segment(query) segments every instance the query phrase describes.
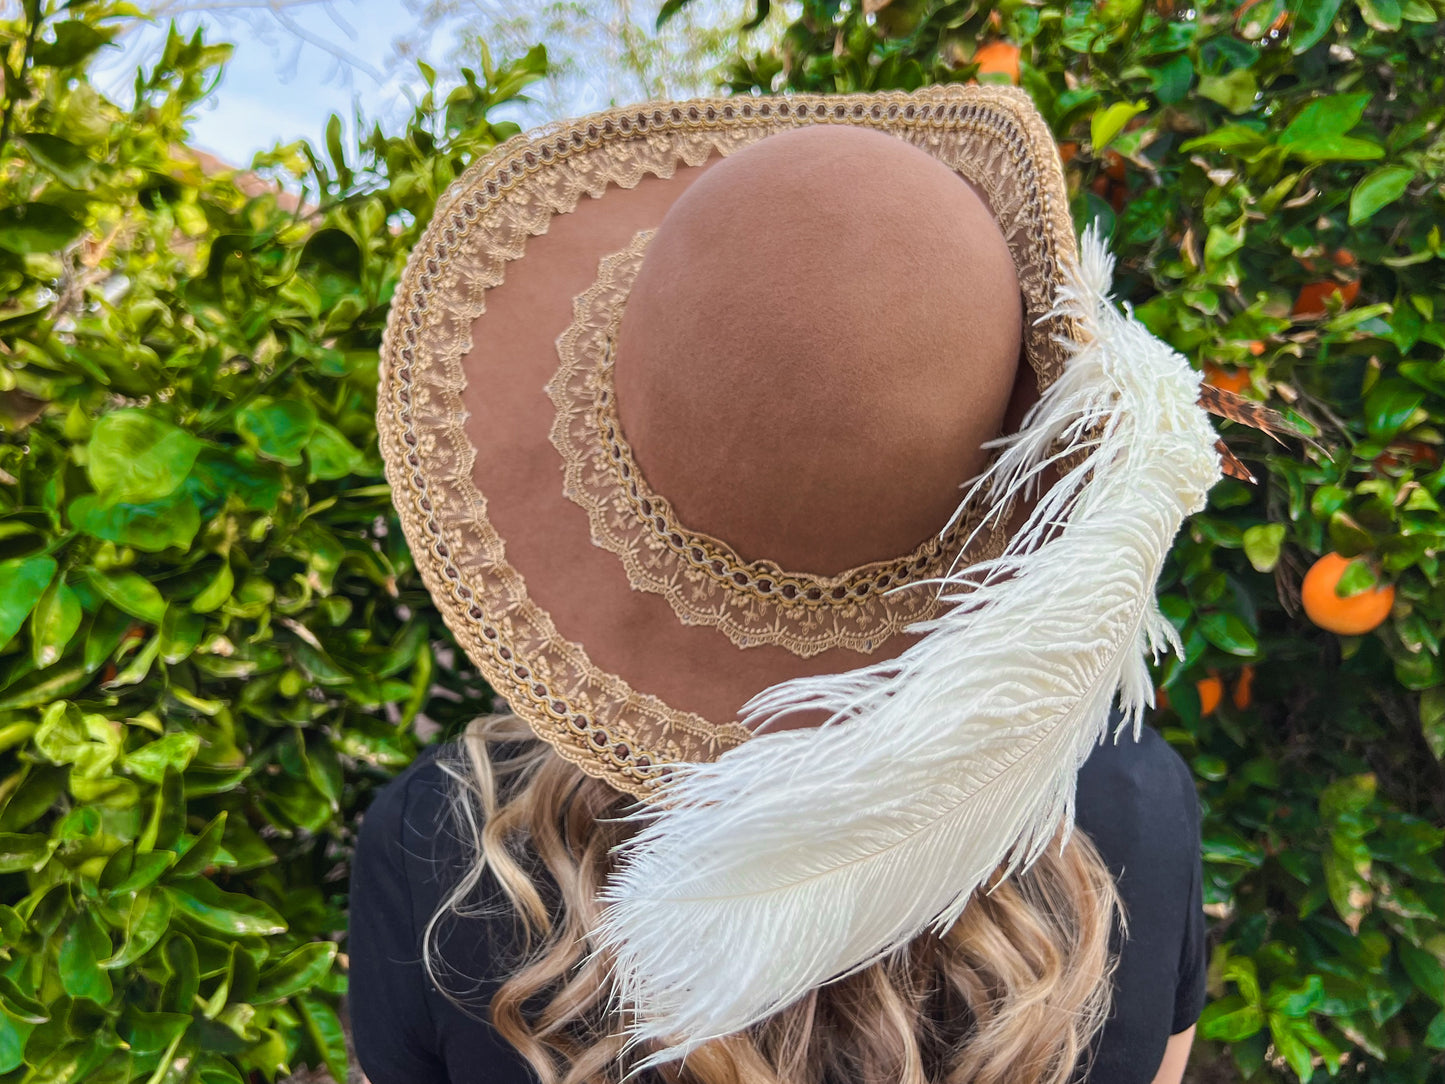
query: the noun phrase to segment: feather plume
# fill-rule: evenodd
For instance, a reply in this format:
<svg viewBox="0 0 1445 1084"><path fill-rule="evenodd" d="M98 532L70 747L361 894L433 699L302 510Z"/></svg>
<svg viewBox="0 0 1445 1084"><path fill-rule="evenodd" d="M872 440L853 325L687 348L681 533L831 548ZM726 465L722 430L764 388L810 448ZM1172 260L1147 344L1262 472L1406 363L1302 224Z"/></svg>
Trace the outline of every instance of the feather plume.
<svg viewBox="0 0 1445 1084"><path fill-rule="evenodd" d="M1300 435L1297 429L1285 416L1263 404L1226 390L1215 387L1207 383L1201 383L1199 391L1199 403L1208 412L1268 434L1278 443L1283 444L1280 433L1296 436Z"/></svg>
<svg viewBox="0 0 1445 1084"><path fill-rule="evenodd" d="M1253 484L1258 481L1249 470L1232 452L1222 438L1215 442L1215 448L1221 458L1222 470L1225 475Z"/></svg>
<svg viewBox="0 0 1445 1084"><path fill-rule="evenodd" d="M939 585L949 606L900 657L844 673L789 681L759 694L746 708L750 722L766 722L803 709L829 713L822 727L763 732L708 764L682 764L658 801L636 814L643 826L620 850L617 872L606 887L593 950L613 958L614 998L632 1017L630 1040L660 1047L639 1068L675 1059L713 1038L744 1029L827 982L867 966L930 928L943 932L959 917L972 894L1002 864L1011 873L1037 860L1059 829L1073 826L1076 773L1092 747L1105 739L1115 697L1135 735L1153 694L1145 657L1180 644L1154 599L1159 568L1184 517L1199 509L1221 473L1215 434L1198 402L1199 373L1107 298L1113 262L1097 234L1085 232L1080 259L1058 291L1058 306L1077 330L1064 371L963 501L990 500L991 516L1003 516L1016 495L1038 499L1001 558L952 571ZM1060 477L1040 495L1041 478L1050 469Z"/></svg>

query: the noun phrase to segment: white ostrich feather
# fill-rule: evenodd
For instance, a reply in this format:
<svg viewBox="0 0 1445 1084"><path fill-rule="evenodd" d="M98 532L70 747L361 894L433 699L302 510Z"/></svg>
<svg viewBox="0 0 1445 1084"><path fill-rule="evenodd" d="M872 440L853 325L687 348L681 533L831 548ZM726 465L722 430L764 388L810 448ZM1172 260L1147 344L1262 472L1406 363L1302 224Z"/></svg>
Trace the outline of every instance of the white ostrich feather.
<svg viewBox="0 0 1445 1084"><path fill-rule="evenodd" d="M1032 495L1043 469L1055 465L1062 477L1045 492L1001 558L952 572L940 585L951 609L918 629L927 633L898 658L845 673L790 681L763 692L747 706L748 722L764 722L801 709L831 713L824 727L763 732L711 763L682 765L658 802L636 815L644 825L621 849L617 871L605 890L593 949L612 956L615 998L632 1019L630 1040L661 1045L642 1067L676 1059L702 1043L756 1023L822 984L865 967L928 930L942 931L956 921L975 890L1005 861L1011 873L1035 862L1060 828L1073 826L1076 774L1092 747L1104 740L1115 696L1136 739L1143 711L1153 698L1145 657L1179 641L1154 599L1160 566L1184 517L1200 509L1220 473L1215 434L1197 400L1199 373L1108 298L1113 262L1098 234L1088 230L1056 305L1078 328L1065 369L964 500L989 499L998 516L1015 494Z"/></svg>

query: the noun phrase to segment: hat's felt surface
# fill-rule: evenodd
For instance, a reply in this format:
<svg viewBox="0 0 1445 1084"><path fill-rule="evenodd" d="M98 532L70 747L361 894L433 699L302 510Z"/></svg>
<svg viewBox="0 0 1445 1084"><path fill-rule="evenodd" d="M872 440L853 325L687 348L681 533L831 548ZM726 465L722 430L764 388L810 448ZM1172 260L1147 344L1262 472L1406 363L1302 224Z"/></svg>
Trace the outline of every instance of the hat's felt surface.
<svg viewBox="0 0 1445 1084"><path fill-rule="evenodd" d="M384 352L378 423L399 509L422 572L452 630L501 695L564 755L626 790L645 794L660 759L709 759L747 736L735 714L752 695L788 677L845 670L898 654L909 640L894 628L868 651L808 640L821 604L727 586L734 568L812 575L825 589L857 567L906 557L945 528L966 483L986 462L980 444L1016 422L1023 403L1058 374L1045 323L1059 258L1073 247L1057 153L1024 96L997 88L949 87L908 95L748 100L620 110L513 140L473 167L444 198L397 291ZM566 491L558 427L559 336L595 315L580 299L599 284L599 266L636 247L649 231L600 380L615 382L614 419L646 486L669 504L667 527L631 568L595 536L598 516ZM668 598L636 568L676 560L664 537L673 531L719 545L728 575L674 569ZM744 625L762 613L782 632L765 643L712 616L726 609ZM864 626L888 597L877 590L831 620ZM633 515L621 495L607 515Z"/></svg>

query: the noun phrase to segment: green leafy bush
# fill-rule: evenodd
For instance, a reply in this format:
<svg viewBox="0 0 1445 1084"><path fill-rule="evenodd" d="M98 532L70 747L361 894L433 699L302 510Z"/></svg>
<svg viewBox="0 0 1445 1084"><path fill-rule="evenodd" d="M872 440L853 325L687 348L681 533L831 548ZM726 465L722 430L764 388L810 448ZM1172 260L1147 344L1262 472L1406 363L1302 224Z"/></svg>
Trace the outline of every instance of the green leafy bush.
<svg viewBox="0 0 1445 1084"><path fill-rule="evenodd" d="M443 727L487 704L488 692L471 673L433 650L447 638L413 571L382 481L373 420L379 337L393 285L438 196L473 155L516 131L486 116L544 70L544 53L472 77L440 103L428 93L400 137L373 130L347 152L333 116L324 158L302 142L261 157L258 166L305 182L303 209L290 210L254 179L208 169L185 147L187 114L214 85L230 49L171 34L154 66L137 74L133 105L109 102L85 79L86 64L134 8L107 2L46 7L34 0L0 30L7 93L0 149L0 790L0 1081L242 1081L309 1064L346 1080L346 1051L336 1009L346 980L334 963L345 920L346 859L356 817L373 787L416 753L412 722L423 707Z"/></svg>
<svg viewBox="0 0 1445 1084"><path fill-rule="evenodd" d="M1169 705L1157 722L1191 762L1203 788L1209 907L1215 918L1212 994L1199 1034L1229 1046L1241 1079L1445 1080L1445 830L1445 673L1439 651L1445 608L1442 425L1445 421L1445 8L1436 0L1117 0L1044 6L1023 3L805 0L780 49L740 59L730 72L731 88L839 92L981 78L1008 81L1016 45L1021 81L1051 123L1067 160L1077 224L1101 219L1119 258L1119 291L1150 327L1225 385L1299 418L1313 438L1276 444L1247 429L1227 427L1226 441L1260 479L1256 486L1227 481L1181 536L1162 587L1164 608L1186 638L1187 657L1159 674ZM1391 617L1369 636L1340 637L1317 628L1300 612L1302 572L1327 551L1354 558L1340 588L1357 594L1384 580L1396 591Z"/></svg>
<svg viewBox="0 0 1445 1084"><path fill-rule="evenodd" d="M302 142L259 157L256 167L306 184L300 209L246 179L208 170L186 146L186 115L214 84L228 49L173 35L126 107L102 98L84 72L131 8L108 0L60 7L31 0L0 31L5 93L0 143L0 1038L0 1081L239 1081L310 1063L345 1072L337 1016L349 827L375 785L414 756L419 713L448 729L485 706L488 695L435 618L395 527L375 451L372 412L379 331L401 266L440 193L472 157L515 130L487 116L545 70L543 53L471 74L442 101L429 93L399 137L373 128L352 148L333 117L321 152ZM1189 654L1159 673L1170 706L1157 719L1201 779L1215 956L1198 1063L1211 1079L1425 1082L1445 1077L1444 677L1438 652L1445 598L1440 582L1445 276L1444 41L1439 0L1258 0L1250 5L1122 0L1048 8L1019 3L805 0L780 49L737 60L731 87L844 91L1011 77L1011 59L1063 143L1079 222L1102 218L1120 255L1119 289L1151 327L1226 384L1288 412L1314 436L1280 445L1235 426L1225 436L1260 484L1225 483L1180 539L1163 589ZM1354 556L1344 590L1394 585L1391 619L1366 637L1317 630L1299 611L1299 580L1319 553Z"/></svg>

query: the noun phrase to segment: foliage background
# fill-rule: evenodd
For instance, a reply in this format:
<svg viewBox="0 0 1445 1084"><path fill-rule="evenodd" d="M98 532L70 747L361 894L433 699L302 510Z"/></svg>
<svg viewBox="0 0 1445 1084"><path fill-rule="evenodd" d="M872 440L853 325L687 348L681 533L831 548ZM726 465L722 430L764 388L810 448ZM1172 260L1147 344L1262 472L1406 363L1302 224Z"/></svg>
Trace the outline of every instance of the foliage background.
<svg viewBox="0 0 1445 1084"><path fill-rule="evenodd" d="M245 177L209 169L186 145L186 117L213 87L228 48L173 34L125 104L102 98L85 69L134 10L121 0L28 0L0 28L5 93L0 155L0 1081L268 1081L304 1064L346 1073L340 1021L347 856L358 811L429 735L459 726L488 700L433 614L396 529L373 442L376 353L391 289L438 196L472 158L515 130L487 116L547 71L544 51L466 72L456 87L428 94L404 129L344 147L337 117L321 139L259 155L253 169L303 187L299 203ZM1196 1066L1202 1080L1426 1082L1445 1079L1444 675L1440 658L1444 383L1445 41L1440 0L1200 0L1075 3L806 0L777 47L736 58L726 73L730 89L849 91L978 78L1022 81L1063 141L1079 223L1102 217L1121 259L1121 291L1151 326L1212 375L1290 412L1315 435L1280 448L1245 430L1225 434L1261 484L1225 483L1179 539L1162 589L1189 653L1159 673L1170 704L1156 720L1200 778L1215 956ZM1394 584L1395 610L1375 634L1345 639L1311 626L1298 609L1301 572L1328 550L1355 557L1345 589Z"/></svg>
<svg viewBox="0 0 1445 1084"><path fill-rule="evenodd" d="M546 77L527 89L530 101L509 111L520 123L545 123L558 117L634 101L714 93L725 66L744 48L774 47L799 5L793 0L780 0L757 26L735 0L693 0L658 27L656 0L468 0L407 0L416 18L398 43L397 61L414 56L430 59L438 35L452 39L443 56L447 64L470 65L483 47L499 54L526 51L533 43L545 41L549 57Z"/></svg>

